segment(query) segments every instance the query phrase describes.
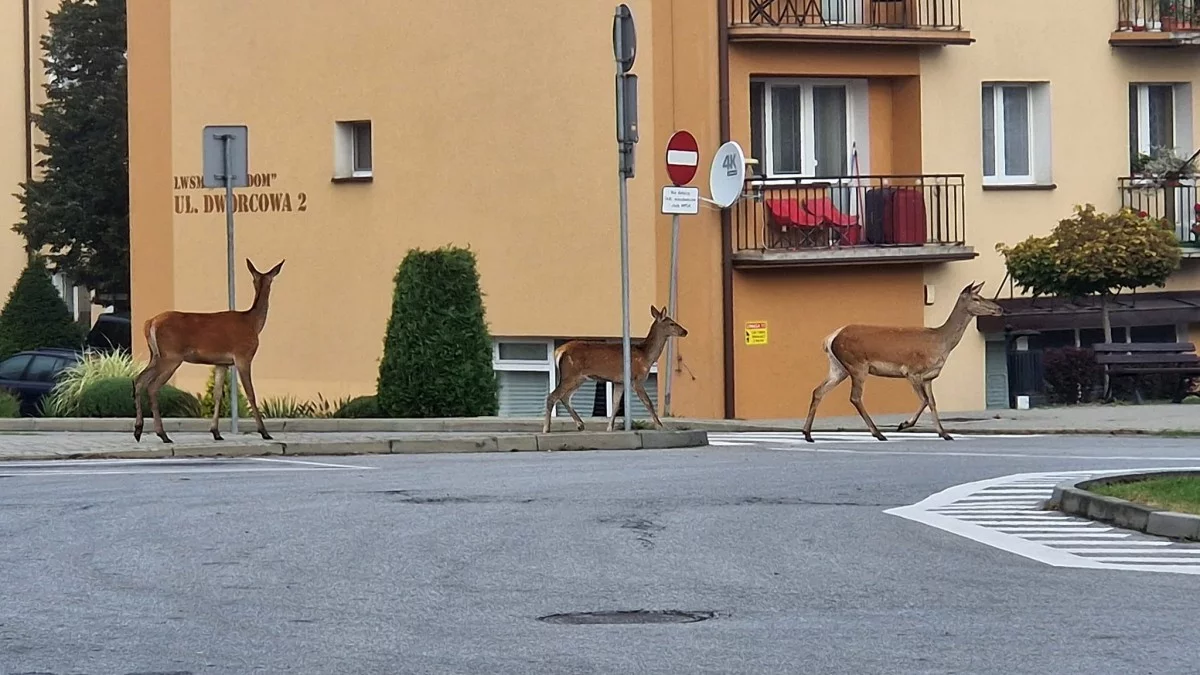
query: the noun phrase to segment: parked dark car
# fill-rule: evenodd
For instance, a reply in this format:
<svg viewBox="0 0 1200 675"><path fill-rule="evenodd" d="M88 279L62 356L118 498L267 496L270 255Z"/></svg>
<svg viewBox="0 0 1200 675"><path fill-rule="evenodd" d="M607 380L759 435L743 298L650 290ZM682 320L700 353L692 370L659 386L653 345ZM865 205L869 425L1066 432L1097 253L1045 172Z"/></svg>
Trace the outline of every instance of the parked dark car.
<svg viewBox="0 0 1200 675"><path fill-rule="evenodd" d="M0 362L0 388L7 389L17 394L21 401L21 415L26 416L35 416L40 414L39 404L45 396L54 386L63 370L79 361L82 357L82 353L76 350L55 348L46 348L20 352Z"/></svg>
<svg viewBox="0 0 1200 675"><path fill-rule="evenodd" d="M91 350L104 353L122 350L128 353L132 353L131 326L131 319L129 314L121 312L99 314L86 339L86 345Z"/></svg>

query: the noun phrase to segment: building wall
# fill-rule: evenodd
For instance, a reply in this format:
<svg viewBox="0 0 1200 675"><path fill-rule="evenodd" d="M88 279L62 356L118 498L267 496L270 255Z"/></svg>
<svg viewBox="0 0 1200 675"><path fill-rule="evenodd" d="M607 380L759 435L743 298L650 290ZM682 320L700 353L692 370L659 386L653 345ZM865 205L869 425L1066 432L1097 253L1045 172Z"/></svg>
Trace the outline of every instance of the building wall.
<svg viewBox="0 0 1200 675"><path fill-rule="evenodd" d="M959 290L971 280L987 282L983 292L990 297L1005 277L1003 258L994 250L997 243L1013 244L1030 235L1046 235L1062 218L1071 217L1073 205L1090 202L1103 210L1115 210L1121 204L1116 179L1129 174L1129 124L1128 87L1131 82L1191 82L1195 97L1198 78L1194 51L1115 49L1107 43L1117 16L1108 5L1098 9L1096 0L1011 0L1003 3L962 2L963 22L978 40L972 46L922 50L921 67L924 171L930 172L961 172L966 174L967 241L980 255L975 261L929 267L924 282L934 287L936 302L926 309L926 324L940 323L950 311ZM982 189L981 83L994 80L1049 81L1053 189L987 190ZM939 398L939 411L972 410L984 408L984 338L972 325L939 378L939 391L956 393ZM1200 288L1196 261L1184 261L1184 270L1171 279L1167 290Z"/></svg>
<svg viewBox="0 0 1200 675"><path fill-rule="evenodd" d="M519 12L504 4L438 3L437 16L399 42L386 26L411 26L414 3L311 3L301 12L284 0L245 3L234 0L132 1L130 31L143 43L129 55L143 89L130 100L140 123L131 129L131 151L147 182L132 193L135 286L162 285L134 301L135 324L166 308L206 311L225 309L225 221L215 207L218 190L193 189L188 177L200 174L202 126L241 122L249 126L251 174L266 174L269 185L244 191L276 196L270 211L236 214L237 296L242 308L252 300L245 257L264 269L282 259L288 260L273 290L271 313L254 366L259 396L283 393L341 395L373 390L396 269L408 248L469 244L478 256L490 327L496 336L619 336L621 315L616 162L612 100L611 5L591 3L568 7L546 0L524 3ZM658 283L658 240L651 226L659 197L650 180L657 139L654 108L643 104L637 178L630 182L631 331L637 336L648 330L650 303L667 301ZM332 184L334 122L372 119L374 183ZM632 2L639 27L638 71L643 101L654 96L654 16L647 2ZM184 365L176 381L192 390L202 385L207 369ZM296 67L318 53L324 68Z"/></svg>
<svg viewBox="0 0 1200 675"><path fill-rule="evenodd" d="M807 413L813 389L824 380L830 367L821 345L828 334L849 323L920 326L922 321L921 269L907 266L866 267L801 270L759 270L735 274L735 310L738 339L736 352L738 416L749 419L804 417ZM871 377L864 388L863 403L872 415L912 412L918 403L908 381ZM817 416L857 415L849 402L850 384L848 380L825 397ZM742 335L746 322L767 322L767 345L747 345Z"/></svg>

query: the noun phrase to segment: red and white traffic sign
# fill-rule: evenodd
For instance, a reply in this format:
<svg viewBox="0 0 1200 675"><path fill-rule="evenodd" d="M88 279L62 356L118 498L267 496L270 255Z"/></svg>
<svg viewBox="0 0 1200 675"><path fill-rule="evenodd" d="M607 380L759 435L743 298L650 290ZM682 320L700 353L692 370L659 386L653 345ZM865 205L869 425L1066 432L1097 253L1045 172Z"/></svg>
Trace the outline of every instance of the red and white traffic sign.
<svg viewBox="0 0 1200 675"><path fill-rule="evenodd" d="M677 131L670 138L667 144L666 155L666 164L668 176L675 186L683 186L690 182L696 174L699 156L697 142L693 135L686 131Z"/></svg>

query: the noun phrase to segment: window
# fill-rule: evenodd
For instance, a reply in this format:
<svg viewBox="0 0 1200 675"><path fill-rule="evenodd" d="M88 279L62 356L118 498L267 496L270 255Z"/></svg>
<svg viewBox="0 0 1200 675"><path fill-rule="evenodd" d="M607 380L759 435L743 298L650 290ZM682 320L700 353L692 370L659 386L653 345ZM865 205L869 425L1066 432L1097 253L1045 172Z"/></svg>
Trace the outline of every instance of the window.
<svg viewBox="0 0 1200 675"><path fill-rule="evenodd" d="M1140 155L1152 156L1160 149L1168 149L1185 158L1191 154L1192 136L1192 121L1191 88L1190 84L1150 83L1130 83L1129 88L1129 148L1131 165L1135 164Z"/></svg>
<svg viewBox="0 0 1200 675"><path fill-rule="evenodd" d="M540 417L544 414L546 397L558 383L557 367L553 359L553 349L568 340L500 339L493 343L493 367L496 372L499 388L499 417ZM577 389L570 399L572 407L583 418L611 415L622 387L603 382L588 380ZM646 392L656 407L658 403L657 380L658 363L651 366L651 372L645 383ZM635 419L648 419L650 415L634 392L631 408ZM570 417L562 402L557 402L551 417Z"/></svg>
<svg viewBox="0 0 1200 675"><path fill-rule="evenodd" d="M751 82L751 154L758 159L767 177L835 178L869 173L869 154L867 84L865 80L811 79L807 80L771 79Z"/></svg>
<svg viewBox="0 0 1200 675"><path fill-rule="evenodd" d="M0 363L0 380L20 380L31 359L31 355L26 354L12 357Z"/></svg>
<svg viewBox="0 0 1200 675"><path fill-rule="evenodd" d="M337 122L335 130L335 178L369 178L373 176L372 130L370 121L352 121L348 122Z"/></svg>
<svg viewBox="0 0 1200 675"><path fill-rule="evenodd" d="M1033 185L1051 183L1051 135L1049 91L1048 83L985 83L982 88L982 129L983 175L985 184Z"/></svg>

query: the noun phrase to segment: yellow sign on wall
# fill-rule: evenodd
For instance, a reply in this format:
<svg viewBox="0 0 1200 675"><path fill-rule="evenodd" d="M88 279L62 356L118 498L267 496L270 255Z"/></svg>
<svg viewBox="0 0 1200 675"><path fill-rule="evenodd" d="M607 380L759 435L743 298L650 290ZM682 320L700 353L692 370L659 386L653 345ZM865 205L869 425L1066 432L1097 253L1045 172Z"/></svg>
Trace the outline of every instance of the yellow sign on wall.
<svg viewBox="0 0 1200 675"><path fill-rule="evenodd" d="M768 335L767 322L763 321L758 321L754 322L746 322L745 327L745 341L747 345L766 345L768 342Z"/></svg>

